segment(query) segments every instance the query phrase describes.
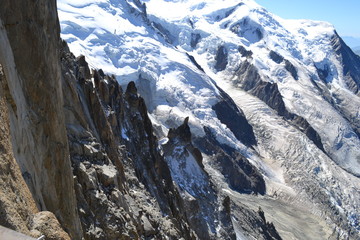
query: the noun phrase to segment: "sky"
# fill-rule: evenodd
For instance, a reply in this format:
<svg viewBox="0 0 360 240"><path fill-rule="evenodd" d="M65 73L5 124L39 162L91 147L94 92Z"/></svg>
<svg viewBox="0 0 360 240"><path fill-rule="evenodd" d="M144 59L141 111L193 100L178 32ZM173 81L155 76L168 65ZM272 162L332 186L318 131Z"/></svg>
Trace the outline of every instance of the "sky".
<svg viewBox="0 0 360 240"><path fill-rule="evenodd" d="M333 24L341 37L348 36L358 38L360 39L360 0L303 0L299 1L279 0L255 0L257 3L276 15L286 19L307 19L327 21Z"/></svg>

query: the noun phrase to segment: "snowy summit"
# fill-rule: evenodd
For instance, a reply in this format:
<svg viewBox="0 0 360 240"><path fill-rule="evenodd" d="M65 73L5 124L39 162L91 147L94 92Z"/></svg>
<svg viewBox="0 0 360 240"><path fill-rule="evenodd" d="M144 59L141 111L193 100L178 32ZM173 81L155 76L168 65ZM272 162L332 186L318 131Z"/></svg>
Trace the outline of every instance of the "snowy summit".
<svg viewBox="0 0 360 240"><path fill-rule="evenodd" d="M91 67L101 69L116 76L118 82L124 87L131 81L135 82L140 95L144 98L158 138L166 138L169 130L182 124L185 118L189 116L189 125L196 144L211 135L220 148L239 153L260 171L266 182L266 196L288 203L296 209L301 209L306 206L309 213L324 220L343 237L349 231L359 235L360 200L360 58L352 53L329 23L309 20L286 20L272 14L252 0L126 0L122 1L106 0L58 0L58 9L61 26L61 37L67 41L72 52L76 55L84 55ZM174 181L178 183L186 194L197 195L192 186L202 187L208 176L199 169L188 166L178 171L182 164L176 160L176 155L167 159ZM229 176L219 169L215 155L198 146L204 157L204 168L219 188L228 193L232 191L227 184ZM250 143L249 136L240 133L245 125L235 125L236 117L241 115L246 118L253 131L256 143ZM277 226L285 236L295 237L280 222ZM194 159L182 155L181 161L194 163ZM230 114L225 105L237 114ZM199 183L188 179L196 177ZM241 239L241 230L236 235Z"/></svg>

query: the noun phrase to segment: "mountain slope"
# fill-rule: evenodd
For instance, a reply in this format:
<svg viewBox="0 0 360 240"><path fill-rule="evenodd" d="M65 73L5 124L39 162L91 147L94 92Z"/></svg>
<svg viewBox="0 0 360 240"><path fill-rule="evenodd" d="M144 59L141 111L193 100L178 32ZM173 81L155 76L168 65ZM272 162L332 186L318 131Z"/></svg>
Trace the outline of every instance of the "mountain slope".
<svg viewBox="0 0 360 240"><path fill-rule="evenodd" d="M141 1L90 1L79 3L69 0L59 0L58 4L62 35L74 53L85 55L91 66L115 74L120 84L126 86L130 81L134 81L147 106L158 137L165 138L169 129L179 126L185 117L189 117L189 124L196 145L203 154L204 167L217 187L221 189L224 182L237 191L265 193L261 178L265 180L267 196L292 202L293 207L308 205L311 212L328 220L341 237L358 235L360 182L359 97L359 57L353 54L339 37L332 26L326 23L307 20L285 20L271 14L251 0L235 1L161 1L155 0ZM242 123L238 126L233 124L232 117ZM183 186L189 194L193 185ZM243 176L240 182L233 178L239 174Z"/></svg>
<svg viewBox="0 0 360 240"><path fill-rule="evenodd" d="M84 56L75 57L69 50L66 42L60 41L55 1L41 1L28 2L25 8L20 8L21 1L4 2L5 10L0 11L0 80L1 118L3 122L0 139L1 175L0 190L1 210L0 221L3 225L36 237L43 235L48 239L199 239L235 239L235 231L231 217L232 201L216 188L204 168L201 152L194 145L187 118L180 127L173 128L168 134L168 140L158 141L143 98L139 95L134 81L128 83L125 92L114 77L107 75L100 69L91 71ZM248 219L252 221L241 220L248 234L262 240L269 236L280 237L273 225L267 222L263 212L249 209L245 206L238 206L240 219ZM244 157L241 161L244 165L235 169L246 185L235 182L234 186L244 191L264 192L264 182L262 176ZM241 112L226 94L222 93L222 106L236 109L233 115L245 125L244 134L237 135L249 145L256 144L252 129ZM13 18L27 21L13 22ZM186 166L178 171L177 166ZM237 163L229 158L231 164ZM2 232L0 238L6 238Z"/></svg>

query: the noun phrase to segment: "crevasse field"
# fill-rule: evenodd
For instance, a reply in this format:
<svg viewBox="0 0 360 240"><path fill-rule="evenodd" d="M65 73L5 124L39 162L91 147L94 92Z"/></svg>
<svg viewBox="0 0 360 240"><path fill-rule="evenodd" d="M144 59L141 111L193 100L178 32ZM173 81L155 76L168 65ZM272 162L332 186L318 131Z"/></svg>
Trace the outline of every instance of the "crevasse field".
<svg viewBox="0 0 360 240"><path fill-rule="evenodd" d="M330 23L307 20L285 20L272 14L251 0L167 0L145 0L146 7L136 1L94 0L81 1L69 0L57 0L63 38L67 41L72 52L76 55L83 54L93 68L102 68L105 72L114 74L122 86L134 80L140 93L144 98L159 138L163 138L159 144L165 142L168 129L180 125L185 117L189 116L192 135L200 137L205 135L203 127L208 127L216 136L218 142L232 147L248 158L265 176L267 187L267 195L258 197L239 194L230 190L223 180L227 176L222 176L213 165L212 156L204 156L205 168L217 186L243 203L251 206L256 203L269 211L270 218L279 230L289 238L318 239L326 232L331 232L334 227L330 218L332 207L346 216L345 222L359 231L360 210L360 140L355 130L360 128L360 97L349 88L348 76L344 75L344 64L332 46L335 34L335 28ZM267 104L243 89L237 73L245 61L254 66L262 81L276 84L288 111L304 118L319 135L325 151L321 150L302 132L288 122ZM224 90L244 113L254 130L258 145L250 149L239 141L231 130L220 121L213 107L221 98L220 89ZM174 181L184 186L190 195L195 194L194 186L201 187L207 178L191 166L193 159L187 160L190 165L183 169L176 156L167 159ZM269 55L272 50L292 64L297 74L290 72L284 61L277 63ZM321 225L323 230L308 228L309 232L298 232L299 227L310 223ZM239 46L252 54L245 56L239 52ZM223 67L218 65L220 55L224 58ZM318 75L319 69L327 73L323 76ZM237 231L238 240L242 238L242 233ZM304 215L289 214L290 211ZM123 128L123 136L127 134Z"/></svg>

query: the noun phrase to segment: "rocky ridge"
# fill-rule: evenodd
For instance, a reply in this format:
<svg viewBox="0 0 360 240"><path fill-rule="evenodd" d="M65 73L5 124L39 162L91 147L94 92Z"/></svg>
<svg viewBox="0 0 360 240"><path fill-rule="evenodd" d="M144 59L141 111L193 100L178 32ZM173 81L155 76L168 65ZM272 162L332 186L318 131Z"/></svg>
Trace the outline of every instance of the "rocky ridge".
<svg viewBox="0 0 360 240"><path fill-rule="evenodd" d="M160 147L156 137L143 100L138 94L134 83L130 81L125 92L112 76L105 75L102 70L93 70L92 74L83 56L76 59L67 49L66 43L63 43L62 59L63 79L66 121L72 165L74 170L75 187L80 217L86 239L97 239L140 238L176 238L180 236L186 239L236 239L231 219L231 208L224 203L224 196L218 192L204 168L201 153L193 144L187 118L179 128L169 130L167 143ZM251 210L248 214L261 221L261 216ZM192 175L193 171L186 167L178 167L183 164L196 169L199 174ZM184 171L179 176L177 171ZM268 231L266 226L263 231Z"/></svg>
<svg viewBox="0 0 360 240"><path fill-rule="evenodd" d="M80 218L86 239L102 239L134 238L156 236L176 236L180 232L189 238L194 235L188 225L181 218L178 203L180 199L172 181L165 163L156 146L157 142L152 132L152 127L142 98L138 96L135 85L130 83L125 93L113 77L106 75L101 71L94 71L92 75L84 57L75 58L67 49L66 43L63 43L62 60L64 94L66 123L72 164L74 170L75 186ZM169 216L163 219L162 214Z"/></svg>
<svg viewBox="0 0 360 240"><path fill-rule="evenodd" d="M37 237L43 234L48 239L180 239L217 239L236 239L232 223L230 202L215 189L201 162L201 152L193 146L187 119L182 126L169 132L169 143L162 148L158 143L144 100L139 95L134 83L130 82L124 92L115 78L106 74L101 70L90 69L84 57L75 58L64 41L60 41L55 2L38 1L35 5L28 3L27 11L18 7L19 1L10 7L10 2L4 3L13 15L4 12L0 13L2 42L0 50L1 118L5 124L2 128L1 143L2 169L7 173L2 177L1 208L6 214L1 216L1 224L21 232ZM205 182L205 188L200 191L196 187L186 188L173 175L170 160L181 163L182 155L174 155L175 149L184 148L195 160L192 165L200 170ZM32 11L43 11L48 14L31 16ZM254 218L261 221L262 215L251 211ZM30 40L33 35L40 32L44 34ZM28 53L29 48L37 54ZM13 176L11 182L6 174ZM20 19L12 23L14 17ZM45 54L43 46L48 48Z"/></svg>
<svg viewBox="0 0 360 240"><path fill-rule="evenodd" d="M262 58L257 47L267 40L267 28L248 16L236 22L227 21L238 10L247 7L245 3L208 15L207 20L219 23L221 28L246 39L247 43L230 45L197 29L196 19L188 19L180 33L191 37L180 38L174 32L173 24L148 13L146 5L138 0L99 5L108 9L115 6L126 11L131 22L145 26L167 50L168 56L181 56L181 65L175 57L169 64L175 66L176 76L185 76L182 83L196 83L185 92L171 74L159 77L148 69L158 69L154 59L145 59L146 67L125 79L106 74L95 66L91 70L84 56L75 57L69 50L67 44L60 40L55 1L39 1L35 2L5 1L0 14L0 43L1 119L6 123L1 130L1 168L4 172L0 184L2 193L0 210L6 213L0 217L0 224L37 237L43 234L50 239L196 239L232 239L236 238L275 239L291 235L287 227L297 230L305 225L289 221L285 211L298 212L297 205L305 205L331 227L333 231L317 231L314 226L304 229L307 237L314 233L334 239L357 239L358 227L358 177L347 161L356 160L356 147L359 124L355 109L358 91L358 59L346 47L338 36L334 35L329 46L333 49L344 75L344 89L331 84L337 73L329 59L309 63L315 72L304 78L304 67L298 51L291 48L291 56L283 50L276 52L264 48L269 59L268 66L275 67L274 79L265 78L258 60ZM309 108L299 92L292 92L291 85L308 86L308 79L320 97L318 108L325 105L332 115L325 111L313 113L316 109ZM285 227L274 218L274 224L268 223L265 215L284 200L288 200L286 209L277 207L280 216L285 214ZM330 125L340 123L339 136L332 142L331 130L326 132L321 127L323 117ZM97 35L117 44L121 38L99 31ZM111 59L112 63L134 65L129 59L118 60L115 53ZM161 80L171 87L172 95L168 94L169 89L157 89ZM218 76L232 79L230 87L223 81L220 89ZM215 43L208 46L205 58L200 55L212 37ZM353 154L343 159L341 153L349 148ZM177 105L191 117L186 118L176 110ZM160 105L159 99L166 99L169 108ZM254 12L268 16L264 10L255 8ZM156 57L159 51L155 50L146 56ZM175 46L184 39L189 41L181 46ZM182 94L190 97L181 103ZM200 100L201 104L193 104L192 99ZM106 53L113 53L114 49L106 48ZM217 83L205 74L215 76ZM289 102L289 91L295 99ZM190 98L195 93L203 98ZM264 208L260 211L257 207L262 202ZM249 204L241 201L246 198L251 200ZM199 107L192 112L186 108ZM135 58L131 51L126 55Z"/></svg>

